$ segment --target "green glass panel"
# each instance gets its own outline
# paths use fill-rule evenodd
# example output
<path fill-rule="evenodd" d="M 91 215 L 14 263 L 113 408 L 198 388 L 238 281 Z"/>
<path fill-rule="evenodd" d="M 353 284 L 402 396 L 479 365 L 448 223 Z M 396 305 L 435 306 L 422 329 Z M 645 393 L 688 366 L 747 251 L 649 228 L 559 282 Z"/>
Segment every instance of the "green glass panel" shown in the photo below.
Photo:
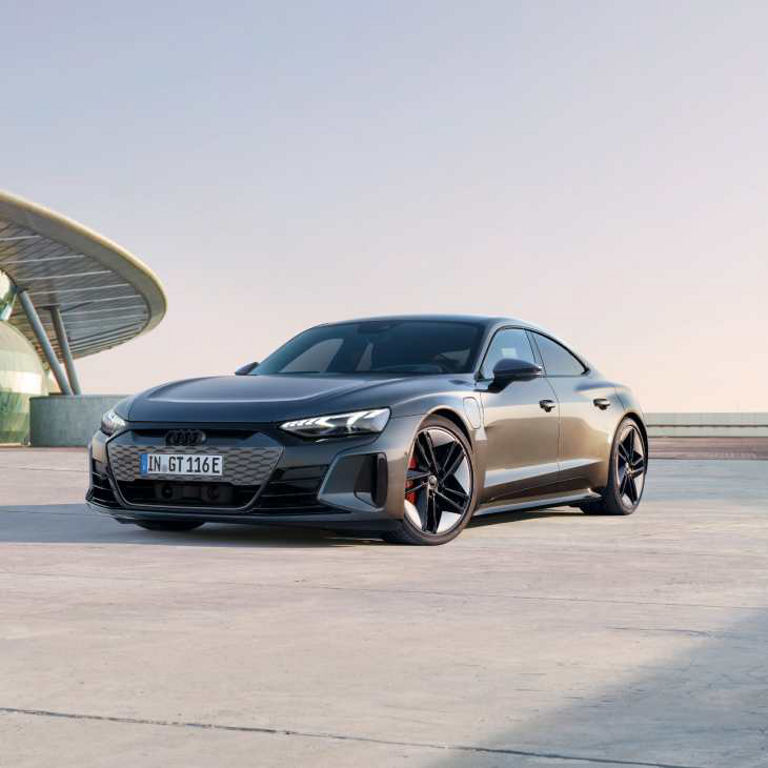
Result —
<path fill-rule="evenodd" d="M 0 321 L 0 443 L 18 443 L 27 441 L 29 429 L 29 401 L 31 397 L 47 394 L 47 385 L 45 372 L 34 348 L 20 332 L 8 324 Z"/>
<path fill-rule="evenodd" d="M 0 321 L 8 320 L 12 311 L 15 298 L 15 291 L 14 286 L 9 277 L 0 270 Z"/>

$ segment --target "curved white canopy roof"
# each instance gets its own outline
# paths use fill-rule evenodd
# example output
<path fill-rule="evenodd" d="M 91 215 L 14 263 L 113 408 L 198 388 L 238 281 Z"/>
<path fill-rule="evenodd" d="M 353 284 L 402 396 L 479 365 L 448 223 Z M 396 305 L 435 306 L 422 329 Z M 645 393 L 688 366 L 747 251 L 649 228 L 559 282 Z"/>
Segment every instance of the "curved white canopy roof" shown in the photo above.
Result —
<path fill-rule="evenodd" d="M 8 275 L 19 291 L 26 291 L 36 307 L 57 354 L 61 356 L 48 307 L 59 306 L 70 342 L 73 357 L 84 357 L 120 344 L 150 330 L 160 322 L 166 312 L 166 298 L 158 279 L 147 266 L 121 247 L 80 224 L 40 206 L 4 192 L 0 191 L 0 270 Z M 19 329 L 41 353 L 38 342 L 24 312 L 17 308 L 8 320 Z"/>

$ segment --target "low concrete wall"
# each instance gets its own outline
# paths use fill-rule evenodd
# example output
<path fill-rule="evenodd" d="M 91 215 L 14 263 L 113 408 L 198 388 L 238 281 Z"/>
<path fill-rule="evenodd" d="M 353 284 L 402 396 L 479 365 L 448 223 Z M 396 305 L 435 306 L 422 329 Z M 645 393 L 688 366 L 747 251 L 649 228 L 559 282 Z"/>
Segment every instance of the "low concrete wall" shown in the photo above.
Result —
<path fill-rule="evenodd" d="M 34 397 L 30 399 L 30 442 L 32 446 L 48 447 L 85 446 L 99 427 L 102 415 L 126 396 L 122 395 L 96 395 L 58 396 Z"/>
<path fill-rule="evenodd" d="M 646 413 L 646 421 L 650 437 L 768 437 L 768 412 L 732 413 L 720 412 L 710 413 Z"/>

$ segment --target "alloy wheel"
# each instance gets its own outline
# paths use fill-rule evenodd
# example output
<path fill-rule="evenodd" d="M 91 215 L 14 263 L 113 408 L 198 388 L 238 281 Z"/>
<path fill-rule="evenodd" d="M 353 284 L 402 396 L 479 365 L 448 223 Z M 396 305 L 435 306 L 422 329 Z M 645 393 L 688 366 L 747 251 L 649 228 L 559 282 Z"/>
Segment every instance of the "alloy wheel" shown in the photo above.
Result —
<path fill-rule="evenodd" d="M 633 509 L 639 503 L 643 490 L 647 463 L 645 446 L 644 441 L 636 425 L 628 424 L 623 431 L 619 439 L 616 458 L 619 495 L 622 504 L 629 509 Z"/>
<path fill-rule="evenodd" d="M 447 429 L 429 426 L 423 429 L 417 435 L 409 459 L 405 491 L 405 517 L 416 528 L 426 535 L 443 535 L 459 525 L 467 512 L 472 498 L 472 469 L 467 450 L 461 441 Z"/>

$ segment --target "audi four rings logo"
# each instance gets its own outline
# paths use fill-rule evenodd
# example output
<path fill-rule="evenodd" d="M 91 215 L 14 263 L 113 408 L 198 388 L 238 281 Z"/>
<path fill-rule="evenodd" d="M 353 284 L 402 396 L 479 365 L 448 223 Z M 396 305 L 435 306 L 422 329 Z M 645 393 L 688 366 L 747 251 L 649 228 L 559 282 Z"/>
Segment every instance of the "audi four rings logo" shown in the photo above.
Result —
<path fill-rule="evenodd" d="M 188 446 L 197 445 L 205 442 L 206 436 L 202 430 L 194 429 L 175 429 L 167 432 L 165 438 L 166 445 L 177 446 Z"/>

